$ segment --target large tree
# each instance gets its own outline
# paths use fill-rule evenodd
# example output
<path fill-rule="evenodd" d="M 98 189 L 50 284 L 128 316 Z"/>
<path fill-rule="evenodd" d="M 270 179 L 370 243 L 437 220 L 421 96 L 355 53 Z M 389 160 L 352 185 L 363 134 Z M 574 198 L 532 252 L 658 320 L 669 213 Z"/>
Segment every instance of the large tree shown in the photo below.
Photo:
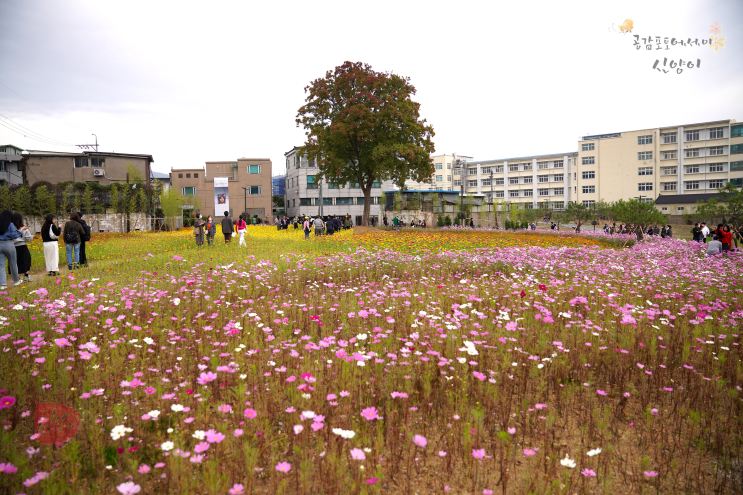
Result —
<path fill-rule="evenodd" d="M 307 102 L 298 111 L 296 122 L 304 127 L 307 141 L 299 152 L 311 160 L 316 160 L 319 168 L 319 178 L 341 187 L 349 183 L 358 183 L 365 197 L 362 225 L 368 225 L 372 185 L 376 181 L 391 180 L 402 188 L 405 180 L 428 181 L 435 170 L 430 154 L 435 150 L 431 139 L 434 134 L 433 128 L 419 114 L 420 105 L 411 99 L 416 92 L 409 79 L 395 74 L 374 71 L 369 64 L 346 62 L 305 88 Z"/>

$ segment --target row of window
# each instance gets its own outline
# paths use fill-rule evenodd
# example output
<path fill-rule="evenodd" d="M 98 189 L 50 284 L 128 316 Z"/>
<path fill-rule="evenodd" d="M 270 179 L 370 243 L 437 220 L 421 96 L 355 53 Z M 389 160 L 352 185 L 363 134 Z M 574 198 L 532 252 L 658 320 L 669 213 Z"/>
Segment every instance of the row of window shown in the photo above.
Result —
<path fill-rule="evenodd" d="M 553 168 L 564 168 L 564 160 L 557 160 L 553 161 L 537 162 L 537 169 L 541 170 L 545 169 L 549 169 L 551 164 Z M 523 163 L 521 164 L 509 164 L 508 167 L 509 172 L 528 171 L 533 170 L 533 163 Z M 503 173 L 504 169 L 504 165 L 497 165 L 495 166 L 481 167 L 481 175 L 487 175 L 491 173 Z M 477 175 L 477 167 L 470 167 L 467 171 L 467 175 Z M 458 175 L 457 171 L 454 175 Z"/>
<path fill-rule="evenodd" d="M 97 168 L 101 168 L 105 167 L 105 158 L 97 158 L 76 157 L 74 160 L 74 168 L 86 168 L 90 167 Z"/>
<path fill-rule="evenodd" d="M 306 189 L 318 189 L 318 184 L 316 181 L 316 176 L 312 176 L 308 175 L 306 178 Z M 338 185 L 330 183 L 326 183 L 327 189 L 341 189 Z M 360 183 L 351 183 L 350 186 L 351 189 L 360 189 Z M 372 188 L 381 188 L 381 184 L 377 181 L 372 182 Z"/>
<path fill-rule="evenodd" d="M 687 158 L 692 158 L 706 156 L 719 156 L 725 154 L 725 146 L 713 146 L 715 147 L 701 148 L 692 148 L 684 150 L 684 156 Z M 671 151 L 662 151 L 662 159 L 666 160 L 673 159 L 677 159 L 678 153 L 676 149 Z M 638 160 L 653 160 L 653 151 L 646 151 L 644 152 L 638 152 Z M 582 164 L 586 165 L 595 164 L 595 156 L 587 156 L 582 158 Z M 743 153 L 743 145 L 731 145 L 731 154 Z M 709 151 L 705 153 L 705 149 Z"/>
<path fill-rule="evenodd" d="M 685 131 L 685 142 L 704 140 L 702 139 L 719 139 L 724 137 L 724 127 L 717 127 L 704 130 L 693 130 Z M 669 144 L 676 143 L 678 135 L 677 133 L 663 133 L 661 136 L 663 144 Z"/>
<path fill-rule="evenodd" d="M 262 194 L 262 186 L 247 186 L 246 191 L 248 195 L 258 195 Z M 182 187 L 182 196 L 192 196 L 196 195 L 196 187 Z"/>
<path fill-rule="evenodd" d="M 321 199 L 324 206 L 343 205 L 365 205 L 365 197 L 338 197 L 334 198 L 330 197 L 325 197 Z M 299 198 L 299 206 L 320 206 L 320 198 Z M 378 205 L 381 197 L 370 197 L 370 204 L 374 205 Z M 292 199 L 292 207 L 297 207 L 297 199 Z"/>
<path fill-rule="evenodd" d="M 537 191 L 538 196 L 560 196 L 564 195 L 564 188 L 553 188 L 550 194 L 550 189 L 544 188 Z M 509 197 L 533 197 L 535 192 L 531 189 L 523 189 L 521 190 L 509 190 L 508 193 Z M 494 191 L 495 197 L 497 198 L 501 198 L 505 196 L 505 191 Z"/>

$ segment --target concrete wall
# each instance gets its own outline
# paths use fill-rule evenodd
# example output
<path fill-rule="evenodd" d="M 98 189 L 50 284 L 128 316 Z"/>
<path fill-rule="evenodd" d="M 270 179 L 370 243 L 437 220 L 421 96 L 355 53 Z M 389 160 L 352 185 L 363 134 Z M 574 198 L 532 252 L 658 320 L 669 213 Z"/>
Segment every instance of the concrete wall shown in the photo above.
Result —
<path fill-rule="evenodd" d="M 116 182 L 127 182 L 127 164 L 131 164 L 137 168 L 145 180 L 149 180 L 150 171 L 148 159 L 132 157 L 102 156 L 89 157 L 89 155 L 49 156 L 29 154 L 24 156 L 28 186 L 40 181 L 47 181 L 53 184 L 66 181 L 83 182 L 97 182 L 103 185 L 107 185 Z M 88 159 L 90 163 L 90 158 L 105 158 L 105 167 L 99 168 L 88 167 L 84 168 L 74 168 L 74 160 L 75 156 Z M 104 176 L 95 176 L 93 171 L 104 170 Z"/>
<path fill-rule="evenodd" d="M 92 235 L 103 232 L 108 233 L 126 232 L 126 214 L 105 213 L 107 214 L 86 214 L 83 218 L 91 227 L 91 231 Z M 151 231 L 152 218 L 143 213 L 130 214 L 130 231 Z M 23 217 L 26 223 L 34 234 L 39 234 L 44 221 L 44 217 Z M 176 219 L 176 228 L 182 227 L 182 219 Z"/>

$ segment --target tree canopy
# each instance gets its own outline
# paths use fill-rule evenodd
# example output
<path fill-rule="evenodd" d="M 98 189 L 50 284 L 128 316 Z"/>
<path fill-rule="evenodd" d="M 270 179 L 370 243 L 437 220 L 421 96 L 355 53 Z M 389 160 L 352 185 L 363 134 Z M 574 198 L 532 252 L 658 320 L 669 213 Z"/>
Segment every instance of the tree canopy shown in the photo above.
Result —
<path fill-rule="evenodd" d="M 304 127 L 307 140 L 299 152 L 318 163 L 319 177 L 338 186 L 357 183 L 365 196 L 362 225 L 367 225 L 370 208 L 371 189 L 374 182 L 390 180 L 402 187 L 406 180 L 427 181 L 435 170 L 430 154 L 435 150 L 431 139 L 434 135 L 433 129 L 419 114 L 420 104 L 411 100 L 416 91 L 408 78 L 391 73 L 375 72 L 370 65 L 359 62 L 346 62 L 305 88 L 307 95 L 304 105 L 298 110 L 296 122 Z"/>

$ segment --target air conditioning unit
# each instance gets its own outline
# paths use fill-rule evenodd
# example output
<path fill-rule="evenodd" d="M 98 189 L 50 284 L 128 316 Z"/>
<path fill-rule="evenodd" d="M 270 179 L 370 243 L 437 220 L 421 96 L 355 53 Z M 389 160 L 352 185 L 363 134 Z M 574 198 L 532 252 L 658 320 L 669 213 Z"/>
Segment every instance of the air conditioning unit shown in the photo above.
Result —
<path fill-rule="evenodd" d="M 95 177 L 96 176 L 103 176 L 105 175 L 105 171 L 101 169 L 97 169 L 93 171 Z"/>

